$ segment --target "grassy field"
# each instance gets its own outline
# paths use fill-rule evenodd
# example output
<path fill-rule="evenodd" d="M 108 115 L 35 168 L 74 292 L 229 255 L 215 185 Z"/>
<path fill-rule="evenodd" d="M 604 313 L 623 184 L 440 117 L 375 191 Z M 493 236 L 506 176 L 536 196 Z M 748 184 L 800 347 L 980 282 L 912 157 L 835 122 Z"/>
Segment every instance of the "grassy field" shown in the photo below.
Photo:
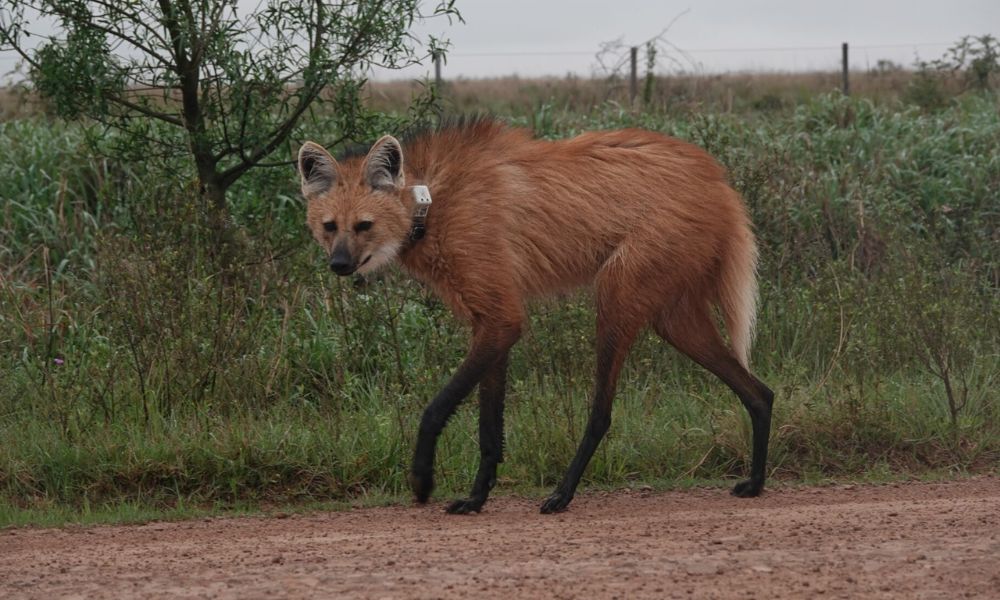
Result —
<path fill-rule="evenodd" d="M 643 79 L 640 86 L 640 98 L 645 109 L 654 111 L 703 110 L 707 108 L 715 112 L 775 111 L 789 108 L 822 94 L 841 90 L 841 74 L 833 72 L 806 72 L 802 73 L 753 73 L 709 75 L 681 74 Z M 610 102 L 625 105 L 629 103 L 628 82 L 622 78 L 593 78 L 569 76 L 560 78 L 521 78 L 514 76 L 488 79 L 466 79 L 446 80 L 444 88 L 449 101 L 459 110 L 470 111 L 490 110 L 500 114 L 517 114 L 532 111 L 541 100 L 575 112 L 588 112 L 595 106 Z M 916 74 L 911 70 L 894 69 L 879 71 L 857 71 L 849 73 L 854 95 L 882 102 L 899 99 L 907 95 Z M 374 107 L 387 110 L 397 109 L 422 88 L 421 82 L 398 81 L 370 84 L 369 90 Z M 941 81 L 944 93 L 955 93 L 956 81 Z"/>
<path fill-rule="evenodd" d="M 467 334 L 428 292 L 394 271 L 361 284 L 333 278 L 304 230 L 296 177 L 290 168 L 257 171 L 240 182 L 230 198 L 234 218 L 246 235 L 235 273 L 220 268 L 188 173 L 100 157 L 87 142 L 87 125 L 10 112 L 0 131 L 0 523 L 56 522 L 118 514 L 118 518 L 343 501 L 377 502 L 406 497 L 405 476 L 420 410 L 462 358 Z M 537 82 L 535 91 L 482 91 L 493 103 L 450 89 L 454 110 L 488 109 L 549 139 L 593 129 L 641 126 L 690 140 L 716 154 L 751 207 L 761 246 L 761 311 L 753 368 L 776 392 L 770 476 L 787 481 L 925 476 L 997 470 L 1000 453 L 1000 242 L 1000 104 L 994 95 L 964 94 L 930 108 L 904 90 L 845 98 L 816 86 L 754 86 L 736 78 L 632 111 L 612 99 L 558 93 Z M 649 335 L 636 345 L 623 376 L 611 431 L 588 469 L 584 486 L 676 485 L 736 478 L 749 463 L 749 422 L 736 398 L 716 380 Z M 534 307 L 526 336 L 514 351 L 509 382 L 507 458 L 500 470 L 500 492 L 554 486 L 572 455 L 585 423 L 593 362 L 593 312 L 587 292 Z M 439 496 L 460 495 L 471 482 L 478 459 L 474 399 L 447 428 L 438 457 Z M 372 90 L 372 103 L 392 109 L 409 90 Z"/>

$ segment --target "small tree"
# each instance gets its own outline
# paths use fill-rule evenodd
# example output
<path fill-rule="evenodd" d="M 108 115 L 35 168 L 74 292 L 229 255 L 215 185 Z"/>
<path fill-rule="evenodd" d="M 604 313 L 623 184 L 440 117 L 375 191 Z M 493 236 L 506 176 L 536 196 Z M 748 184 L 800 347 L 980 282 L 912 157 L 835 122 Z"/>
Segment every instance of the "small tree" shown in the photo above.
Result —
<path fill-rule="evenodd" d="M 983 91 L 988 91 L 992 89 L 994 76 L 1000 72 L 1000 40 L 988 34 L 980 36 L 965 36 L 952 46 L 941 59 L 932 62 L 938 69 L 958 73 L 964 73 L 967 87 Z"/>
<path fill-rule="evenodd" d="M 683 70 L 686 66 L 697 68 L 697 65 L 690 55 L 669 41 L 667 35 L 673 24 L 691 10 L 687 9 L 675 16 L 661 32 L 642 43 L 646 52 L 646 72 L 642 94 L 644 103 L 648 106 L 651 102 L 655 86 L 655 71 L 658 60 L 665 59 L 671 67 Z M 625 43 L 624 38 L 620 38 L 607 42 L 603 42 L 595 56 L 597 63 L 594 67 L 595 76 L 606 79 L 612 86 L 612 91 L 624 77 L 626 67 L 631 61 L 631 50 L 634 46 Z"/>
<path fill-rule="evenodd" d="M 221 230 L 227 218 L 226 191 L 247 171 L 260 165 L 289 140 L 301 118 L 321 101 L 339 102 L 338 112 L 353 114 L 359 103 L 358 89 L 371 66 L 399 68 L 419 61 L 418 41 L 408 32 L 415 20 L 430 16 L 459 17 L 452 0 L 440 0 L 430 15 L 421 14 L 419 0 L 361 0 L 338 2 L 315 0 L 267 0 L 253 10 L 242 9 L 236 0 L 0 0 L 0 44 L 16 51 L 29 66 L 31 82 L 63 117 L 88 116 L 124 132 L 121 142 L 171 156 L 187 156 L 194 170 L 201 194 Z M 429 41 L 430 53 L 442 53 L 442 45 L 432 37 Z M 51 26 L 54 33 L 39 36 L 31 27 Z M 30 45 L 40 36 L 43 42 L 32 50 Z"/>
<path fill-rule="evenodd" d="M 904 96 L 905 99 L 926 109 L 942 109 L 948 104 L 949 96 L 946 92 L 948 88 L 954 88 L 954 93 L 971 89 L 986 93 L 992 92 L 1000 75 L 1000 40 L 990 34 L 979 36 L 965 36 L 948 49 L 941 58 L 929 61 L 916 61 L 916 73 Z"/>
<path fill-rule="evenodd" d="M 646 72 L 643 91 L 643 104 L 648 108 L 652 102 L 655 85 L 655 75 L 657 51 L 657 46 L 655 42 L 651 40 L 646 43 Z"/>
<path fill-rule="evenodd" d="M 898 256 L 891 257 L 880 287 L 869 292 L 873 302 L 874 322 L 878 337 L 875 347 L 885 356 L 895 356 L 903 365 L 910 361 L 942 383 L 950 427 L 957 440 L 960 433 L 960 419 L 969 404 L 970 395 L 977 395 L 975 371 L 984 347 L 980 345 L 980 330 L 995 332 L 1000 324 L 997 299 L 987 283 L 978 279 L 976 266 L 962 261 L 948 261 L 931 255 L 926 249 L 897 247 Z"/>

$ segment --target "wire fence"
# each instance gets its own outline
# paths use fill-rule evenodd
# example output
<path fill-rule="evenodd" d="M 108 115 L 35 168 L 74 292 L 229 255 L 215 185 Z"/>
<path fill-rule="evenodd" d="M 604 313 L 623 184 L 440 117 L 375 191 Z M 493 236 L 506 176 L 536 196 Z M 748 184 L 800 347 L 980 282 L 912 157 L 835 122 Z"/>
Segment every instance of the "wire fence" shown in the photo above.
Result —
<path fill-rule="evenodd" d="M 708 75 L 722 73 L 840 72 L 842 93 L 850 94 L 850 72 L 896 70 L 914 64 L 921 55 L 939 57 L 954 44 L 947 42 L 923 42 L 900 44 L 866 44 L 850 46 L 846 43 L 837 46 L 747 47 L 683 49 L 658 36 L 639 46 L 628 46 L 620 41 L 605 43 L 596 51 L 571 50 L 537 51 L 454 52 L 435 60 L 433 77 L 437 85 L 443 85 L 450 78 L 470 78 L 516 74 L 520 65 L 530 64 L 535 74 L 544 74 L 544 67 L 539 64 L 547 59 L 564 67 L 569 64 L 566 59 L 590 58 L 588 76 L 617 79 L 628 83 L 629 101 L 635 102 L 638 94 L 640 77 L 648 72 L 657 75 Z M 483 64 L 502 64 L 507 71 L 488 73 Z M 565 69 L 562 74 L 580 75 Z M 430 73 L 424 68 L 423 76 L 430 78 Z M 392 73 L 395 78 L 400 78 L 400 73 Z"/>
<path fill-rule="evenodd" d="M 774 52 L 788 52 L 827 51 L 839 50 L 840 45 L 825 45 L 821 46 L 775 47 L 742 47 L 685 49 L 686 53 L 694 55 L 717 53 Z M 448 53 L 448 57 L 486 57 L 564 55 L 592 56 L 597 52 L 593 50 L 576 50 L 574 51 L 527 52 L 515 51 L 459 52 Z M 920 42 L 920 43 L 853 45 L 852 47 L 859 50 L 900 49 L 927 47 L 948 47 L 954 42 Z"/>
<path fill-rule="evenodd" d="M 841 45 L 704 48 L 684 48 L 668 45 L 660 47 L 657 68 L 661 71 L 681 71 L 696 74 L 711 74 L 729 72 L 789 72 L 837 70 L 841 67 Z M 491 77 L 516 74 L 530 77 L 571 75 L 582 76 L 607 75 L 608 63 L 602 64 L 599 57 L 606 47 L 587 49 L 463 51 L 459 49 L 448 53 L 443 67 L 439 67 L 442 77 L 457 76 L 468 78 Z M 902 66 L 910 66 L 920 56 L 940 57 L 954 42 L 916 42 L 887 44 L 852 44 L 850 69 L 873 69 L 881 59 Z M 23 80 L 24 74 L 18 70 L 21 60 L 11 51 L 0 50 L 0 86 Z M 421 64 L 399 71 L 376 71 L 372 77 L 377 80 L 432 76 L 433 62 L 428 60 Z M 611 67 L 623 68 L 627 66 L 629 47 L 622 44 L 616 48 L 620 55 L 611 59 Z"/>
<path fill-rule="evenodd" d="M 730 72 L 828 71 L 839 70 L 842 65 L 842 45 L 684 48 L 662 42 L 657 47 L 656 70 L 660 72 L 685 72 L 695 74 L 712 74 Z M 612 48 L 603 47 L 587 50 L 543 50 L 539 51 L 507 50 L 462 52 L 459 48 L 447 55 L 443 74 L 462 77 L 495 76 L 517 73 L 527 75 L 606 75 L 617 69 L 624 69 L 628 66 L 631 47 L 620 44 Z M 868 70 L 876 67 L 880 61 L 887 61 L 903 67 L 910 66 L 920 57 L 939 57 L 953 42 L 928 42 L 884 44 L 851 44 L 851 70 Z M 645 46 L 636 46 L 645 70 Z"/>

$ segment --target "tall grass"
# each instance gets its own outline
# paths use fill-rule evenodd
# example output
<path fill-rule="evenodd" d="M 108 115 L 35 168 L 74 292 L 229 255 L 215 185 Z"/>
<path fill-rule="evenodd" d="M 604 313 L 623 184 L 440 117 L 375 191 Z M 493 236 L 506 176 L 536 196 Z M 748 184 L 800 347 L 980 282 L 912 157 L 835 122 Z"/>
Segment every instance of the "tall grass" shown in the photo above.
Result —
<path fill-rule="evenodd" d="M 647 111 L 668 110 L 674 114 L 706 111 L 726 113 L 758 112 L 767 114 L 792 111 L 797 105 L 810 103 L 815 97 L 842 89 L 842 76 L 840 72 L 821 71 L 796 73 L 731 73 L 711 75 L 688 73 L 654 76 L 644 81 L 640 104 Z M 458 110 L 471 112 L 487 110 L 500 114 L 517 114 L 532 110 L 540 101 L 566 108 L 574 112 L 588 112 L 595 106 L 610 103 L 628 106 L 630 102 L 628 80 L 624 77 L 582 77 L 568 75 L 560 78 L 523 78 L 512 76 L 482 79 L 445 79 L 441 92 Z M 920 101 L 939 99 L 944 103 L 962 89 L 960 77 L 922 70 L 913 71 L 895 66 L 885 68 L 850 72 L 851 95 L 883 103 L 910 100 Z M 423 82 L 402 81 L 370 82 L 367 87 L 370 103 L 381 110 L 398 110 L 422 91 Z"/>
<path fill-rule="evenodd" d="M 80 125 L 29 120 L 0 124 L 0 196 L 3 200 L 0 252 L 0 503 L 12 510 L 80 510 L 110 502 L 142 507 L 342 499 L 406 493 L 404 476 L 420 411 L 461 360 L 467 335 L 433 296 L 395 271 L 366 283 L 330 277 L 304 232 L 293 172 L 262 172 L 234 191 L 233 213 L 248 234 L 238 270 L 223 269 L 207 249 L 210 234 L 190 185 L 149 165 L 117 165 L 89 154 Z M 755 371 L 777 391 L 771 474 L 780 479 L 954 470 L 995 470 L 1000 453 L 998 406 L 1000 119 L 995 97 L 969 97 L 938 113 L 828 94 L 781 115 L 632 113 L 609 103 L 583 113 L 549 105 L 510 119 L 552 139 L 589 129 L 642 126 L 692 140 L 719 156 L 750 205 L 762 249 L 760 329 L 753 357 Z M 587 473 L 589 484 L 729 478 L 747 469 L 750 431 L 742 408 L 725 386 L 649 335 L 638 341 L 623 375 L 611 433 Z M 587 293 L 533 307 L 529 329 L 512 356 L 506 458 L 499 475 L 506 489 L 552 485 L 561 475 L 584 428 L 593 368 L 593 310 Z M 444 434 L 439 463 L 441 494 L 458 494 L 472 480 L 477 459 L 475 400 L 470 400 Z"/>

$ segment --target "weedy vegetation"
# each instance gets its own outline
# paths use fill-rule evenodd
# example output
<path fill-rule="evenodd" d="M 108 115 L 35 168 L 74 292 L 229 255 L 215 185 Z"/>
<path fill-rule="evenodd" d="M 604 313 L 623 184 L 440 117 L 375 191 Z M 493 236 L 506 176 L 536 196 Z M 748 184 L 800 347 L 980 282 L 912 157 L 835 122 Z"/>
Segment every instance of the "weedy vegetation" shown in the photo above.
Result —
<path fill-rule="evenodd" d="M 0 524 L 68 520 L 109 509 L 131 519 L 194 507 L 236 508 L 408 496 L 405 478 L 421 409 L 462 359 L 467 334 L 431 294 L 396 271 L 355 283 L 332 277 L 305 231 L 297 178 L 291 166 L 248 170 L 226 192 L 227 210 L 245 240 L 225 258 L 213 251 L 213 206 L 200 195 L 194 171 L 172 162 L 125 160 L 94 141 L 94 123 L 35 114 L 0 122 Z M 870 98 L 823 93 L 757 105 L 716 100 L 631 110 L 611 101 L 580 107 L 539 94 L 527 110 L 513 108 L 501 116 L 551 139 L 594 129 L 638 126 L 664 132 L 704 146 L 722 162 L 751 209 L 761 249 L 761 310 L 752 363 L 776 393 L 769 476 L 779 481 L 996 472 L 1000 451 L 1000 103 L 992 90 L 976 85 L 939 103 L 906 97 Z M 585 476 L 584 486 L 671 485 L 729 479 L 747 471 L 750 425 L 740 404 L 714 378 L 649 335 L 636 344 L 623 374 L 612 427 Z M 585 294 L 534 306 L 526 335 L 513 351 L 509 380 L 506 461 L 500 466 L 500 493 L 556 484 L 586 421 L 593 367 L 593 308 Z M 459 493 L 477 468 L 474 396 L 441 438 L 437 474 L 441 498 Z M 337 119 L 304 124 L 312 138 L 339 139 Z M 359 142 L 403 125 L 403 117 L 370 121 Z"/>

